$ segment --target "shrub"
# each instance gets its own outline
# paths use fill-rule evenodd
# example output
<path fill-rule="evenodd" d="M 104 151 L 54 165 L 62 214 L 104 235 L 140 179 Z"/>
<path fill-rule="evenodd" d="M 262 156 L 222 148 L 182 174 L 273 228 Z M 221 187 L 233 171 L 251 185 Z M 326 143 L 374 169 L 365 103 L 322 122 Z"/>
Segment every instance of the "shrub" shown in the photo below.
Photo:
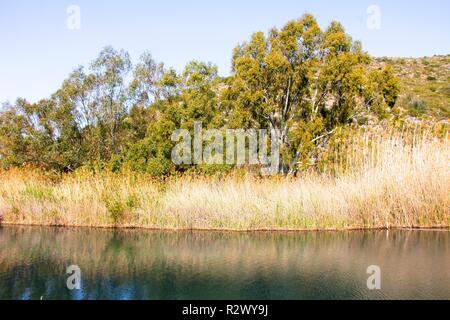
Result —
<path fill-rule="evenodd" d="M 106 203 L 106 206 L 112 220 L 115 225 L 119 223 L 123 218 L 124 217 L 125 209 L 123 205 L 120 201 L 114 201 L 111 203 Z"/>
<path fill-rule="evenodd" d="M 158 178 L 166 176 L 170 174 L 174 170 L 174 166 L 172 162 L 162 157 L 158 157 L 147 160 L 146 172 L 152 176 Z"/>
<path fill-rule="evenodd" d="M 53 201 L 55 200 L 55 197 L 53 193 L 53 190 L 49 188 L 36 186 L 32 185 L 28 185 L 25 189 L 24 191 L 24 195 L 35 200 L 42 201 L 44 200 Z"/>
<path fill-rule="evenodd" d="M 417 117 L 417 116 L 421 116 L 425 114 L 427 110 L 427 106 L 425 102 L 421 100 L 412 100 L 414 101 L 410 102 L 410 115 Z"/>

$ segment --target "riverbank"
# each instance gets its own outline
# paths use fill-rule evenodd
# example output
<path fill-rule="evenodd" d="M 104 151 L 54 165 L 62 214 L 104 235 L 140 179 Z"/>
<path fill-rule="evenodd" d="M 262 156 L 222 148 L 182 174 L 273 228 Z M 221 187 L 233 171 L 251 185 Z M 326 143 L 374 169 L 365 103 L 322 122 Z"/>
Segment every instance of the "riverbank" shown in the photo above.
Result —
<path fill-rule="evenodd" d="M 25 227 L 36 228 L 45 228 L 67 230 L 82 230 L 127 231 L 137 231 L 160 232 L 189 233 L 194 232 L 203 233 L 205 232 L 237 234 L 270 234 L 274 233 L 279 234 L 304 233 L 321 233 L 362 232 L 400 231 L 423 232 L 427 231 L 432 232 L 450 232 L 450 226 L 431 226 L 423 227 L 419 226 L 401 227 L 382 227 L 350 228 L 332 229 L 334 228 L 320 229 L 246 229 L 206 228 L 202 229 L 188 228 L 159 228 L 140 226 L 128 226 L 130 227 L 109 225 L 104 226 L 100 225 L 93 226 L 73 225 L 38 224 L 37 224 L 0 223 L 0 227 L 21 228 Z"/>
<path fill-rule="evenodd" d="M 47 173 L 28 170 L 11 170 L 0 173 L 0 210 L 4 224 L 117 228 L 138 228 L 172 230 L 286 231 L 303 230 L 339 230 L 405 228 L 446 228 L 450 226 L 450 200 L 448 194 L 450 187 L 450 171 L 447 164 L 450 154 L 448 139 L 421 138 L 410 145 L 398 138 L 392 137 L 368 145 L 360 150 L 360 155 L 350 169 L 336 175 L 308 172 L 296 178 L 275 177 L 261 178 L 249 174 L 233 175 L 221 178 L 205 177 L 180 177 L 159 181 L 147 176 L 130 173 L 117 174 L 80 172 L 56 178 Z"/>

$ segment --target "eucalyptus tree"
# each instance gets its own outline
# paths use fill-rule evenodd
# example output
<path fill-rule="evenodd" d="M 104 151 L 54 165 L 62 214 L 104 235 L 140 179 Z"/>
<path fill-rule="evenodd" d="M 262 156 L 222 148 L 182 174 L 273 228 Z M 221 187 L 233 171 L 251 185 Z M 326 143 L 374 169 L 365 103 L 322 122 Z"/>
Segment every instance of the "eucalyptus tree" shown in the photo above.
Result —
<path fill-rule="evenodd" d="M 161 93 L 161 100 L 157 100 L 148 110 L 148 128 L 145 138 L 133 144 L 127 153 L 125 160 L 133 169 L 159 175 L 165 174 L 175 169 L 171 159 L 172 150 L 175 144 L 171 141 L 171 136 L 176 129 L 189 129 L 193 134 L 195 121 L 200 121 L 207 127 L 219 128 L 222 126 L 220 114 L 218 108 L 218 97 L 216 87 L 220 82 L 217 66 L 210 63 L 191 61 L 186 66 L 184 70 L 179 74 L 173 69 L 165 70 L 159 82 L 159 89 Z"/>
<path fill-rule="evenodd" d="M 166 71 L 163 63 L 157 63 L 149 52 L 145 52 L 140 58 L 140 62 L 134 67 L 133 74 L 133 79 L 130 85 L 130 98 L 134 99 L 134 104 L 143 107 L 147 107 L 156 102 L 162 99 L 161 81 Z"/>
<path fill-rule="evenodd" d="M 101 52 L 96 60 L 92 63 L 91 68 L 96 80 L 95 85 L 96 101 L 98 104 L 98 122 L 97 124 L 99 137 L 101 140 L 101 158 L 109 159 L 113 154 L 120 153 L 120 133 L 122 126 L 122 120 L 129 110 L 128 89 L 126 80 L 132 68 L 130 58 L 128 53 L 124 51 L 117 51 L 110 47 L 106 47 Z"/>
<path fill-rule="evenodd" d="M 27 121 L 24 115 L 20 115 L 15 107 L 10 104 L 5 104 L 0 114 L 0 163 L 2 168 L 8 168 L 16 166 L 21 166 L 25 163 L 29 162 L 31 159 L 28 154 L 28 151 L 30 147 L 30 135 L 27 131 L 26 126 Z"/>
<path fill-rule="evenodd" d="M 335 21 L 323 32 L 314 17 L 307 14 L 298 20 L 290 21 L 280 30 L 274 28 L 266 35 L 261 32 L 255 33 L 249 41 L 238 46 L 233 52 L 233 77 L 229 87 L 223 97 L 232 125 L 243 125 L 248 127 L 278 129 L 279 134 L 277 138 L 282 151 L 281 171 L 286 172 L 296 170 L 302 156 L 307 157 L 316 144 L 322 139 L 333 133 L 336 127 L 350 123 L 355 120 L 362 110 L 366 112 L 392 105 L 398 93 L 398 88 L 390 70 L 384 70 L 380 78 L 378 71 L 369 70 L 370 56 L 362 50 L 361 45 L 346 34 L 341 24 Z M 375 78 L 383 82 L 377 86 L 372 83 Z"/>
<path fill-rule="evenodd" d="M 133 67 L 128 53 L 105 47 L 90 66 L 76 68 L 51 97 L 32 104 L 23 99 L 0 110 L 0 162 L 4 167 L 21 166 L 28 163 L 61 171 L 70 171 L 88 163 L 114 163 L 114 169 L 125 163 L 133 169 L 162 175 L 172 171 L 171 152 L 174 145 L 170 138 L 175 129 L 194 130 L 194 123 L 201 121 L 204 129 L 278 129 L 277 141 L 281 148 L 281 168 L 283 172 L 293 172 L 315 161 L 318 151 L 337 128 L 372 117 L 384 117 L 395 104 L 399 92 L 398 83 L 390 67 L 378 70 L 370 67 L 371 58 L 345 31 L 340 23 L 334 22 L 323 31 L 312 15 L 305 15 L 299 19 L 288 23 L 280 29 L 274 28 L 267 34 L 256 32 L 248 42 L 238 45 L 233 52 L 232 75 L 225 79 L 219 77 L 217 67 L 210 63 L 191 61 L 181 73 L 155 61 L 149 53 L 143 54 L 137 65 Z"/>

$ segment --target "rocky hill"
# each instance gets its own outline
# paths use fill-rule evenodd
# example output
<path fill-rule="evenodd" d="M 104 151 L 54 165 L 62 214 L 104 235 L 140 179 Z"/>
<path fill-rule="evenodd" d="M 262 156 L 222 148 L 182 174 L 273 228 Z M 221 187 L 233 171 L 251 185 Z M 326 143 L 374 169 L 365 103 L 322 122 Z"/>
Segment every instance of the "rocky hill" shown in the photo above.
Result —
<path fill-rule="evenodd" d="M 403 110 L 408 115 L 416 117 L 432 116 L 441 120 L 446 120 L 450 118 L 450 55 L 438 56 L 418 58 L 376 58 L 373 63 L 375 67 L 381 67 L 387 64 L 391 64 L 400 80 L 401 86 L 401 95 L 396 105 Z"/>

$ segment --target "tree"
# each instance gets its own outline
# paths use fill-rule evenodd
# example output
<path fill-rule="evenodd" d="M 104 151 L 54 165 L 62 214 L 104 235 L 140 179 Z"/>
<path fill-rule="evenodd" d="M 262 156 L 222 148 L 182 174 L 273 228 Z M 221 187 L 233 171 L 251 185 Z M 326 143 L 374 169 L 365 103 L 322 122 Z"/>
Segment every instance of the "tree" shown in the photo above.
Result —
<path fill-rule="evenodd" d="M 189 168 L 182 166 L 175 167 L 171 162 L 173 143 L 170 138 L 175 129 L 187 129 L 193 134 L 195 122 L 202 122 L 203 129 L 278 129 L 277 143 L 281 146 L 281 171 L 294 173 L 317 162 L 320 147 L 325 145 L 338 127 L 360 122 L 367 117 L 386 117 L 395 105 L 399 92 L 398 82 L 389 66 L 378 70 L 370 68 L 371 58 L 362 49 L 361 44 L 352 40 L 340 23 L 334 22 L 323 32 L 312 15 L 308 14 L 297 20 L 288 22 L 282 29 L 273 28 L 267 35 L 262 32 L 255 33 L 248 42 L 239 45 L 233 50 L 232 76 L 221 79 L 214 64 L 197 61 L 190 61 L 181 73 L 173 69 L 166 69 L 163 63 L 156 62 L 148 52 L 142 55 L 139 62 L 133 67 L 128 53 L 105 47 L 88 68 L 77 67 L 50 98 L 32 104 L 21 98 L 13 105 L 8 105 L 0 113 L 0 164 L 5 168 L 30 164 L 60 171 L 70 171 L 92 163 L 117 171 L 124 167 L 161 176 L 171 173 L 175 169 L 182 171 Z"/>
<path fill-rule="evenodd" d="M 289 22 L 280 30 L 273 28 L 267 36 L 260 32 L 255 33 L 249 42 L 239 45 L 235 50 L 233 56 L 233 79 L 224 97 L 233 125 L 239 125 L 238 118 L 245 121 L 240 124 L 249 127 L 278 129 L 280 133 L 278 137 L 282 152 L 281 172 L 296 172 L 301 156 L 310 157 L 310 151 L 324 138 L 332 134 L 336 127 L 350 123 L 354 120 L 358 110 L 368 106 L 368 112 L 375 103 L 375 97 L 384 99 L 382 103 L 392 106 L 396 99 L 394 81 L 390 72 L 383 72 L 382 88 L 373 85 L 374 78 L 378 79 L 378 73 L 369 71 L 370 57 L 362 51 L 360 43 L 354 41 L 345 32 L 341 24 L 334 21 L 323 33 L 313 16 L 306 14 L 301 19 Z M 386 94 L 380 95 L 380 88 Z"/>
<path fill-rule="evenodd" d="M 130 95 L 136 106 L 147 107 L 152 103 L 160 101 L 162 97 L 161 81 L 165 73 L 164 64 L 162 63 L 158 63 L 154 60 L 149 52 L 145 52 L 140 59 L 140 63 L 135 66 L 134 71 L 134 78 L 130 85 Z"/>
<path fill-rule="evenodd" d="M 18 114 L 17 110 L 9 104 L 4 106 L 4 110 L 0 113 L 0 158 L 2 167 L 7 169 L 11 167 L 20 166 L 28 162 L 31 159 L 28 157 L 29 143 L 26 132 L 26 121 L 24 116 Z"/>
<path fill-rule="evenodd" d="M 193 134 L 195 121 L 201 121 L 207 127 L 221 128 L 222 124 L 218 106 L 216 86 L 219 82 L 217 67 L 211 64 L 197 61 L 189 62 L 183 72 L 179 75 L 173 70 L 165 71 L 161 78 L 159 85 L 164 98 L 153 103 L 147 113 L 149 121 L 147 133 L 144 139 L 133 144 L 127 152 L 124 163 L 134 170 L 142 171 L 157 175 L 163 175 L 173 170 L 173 164 L 169 165 L 174 144 L 171 140 L 172 133 L 177 129 L 189 129 Z"/>
<path fill-rule="evenodd" d="M 127 86 L 125 80 L 132 68 L 129 54 L 124 51 L 118 52 L 111 47 L 106 47 L 102 51 L 97 59 L 92 63 L 91 67 L 96 78 L 96 91 L 98 96 L 96 98 L 99 105 L 99 134 L 101 138 L 104 138 L 102 142 L 102 156 L 107 159 L 113 155 L 119 153 L 120 139 L 121 121 L 123 117 L 129 110 L 127 91 Z"/>

